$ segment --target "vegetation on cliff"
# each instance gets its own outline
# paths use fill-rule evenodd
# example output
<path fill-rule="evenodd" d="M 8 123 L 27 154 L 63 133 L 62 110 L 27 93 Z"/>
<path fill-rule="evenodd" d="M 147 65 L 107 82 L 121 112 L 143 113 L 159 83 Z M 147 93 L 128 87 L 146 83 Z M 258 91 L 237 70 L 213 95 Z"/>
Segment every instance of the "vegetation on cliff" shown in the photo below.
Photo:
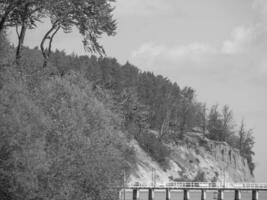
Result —
<path fill-rule="evenodd" d="M 130 139 L 134 138 L 144 150 L 163 166 L 168 165 L 169 148 L 164 144 L 171 143 L 179 144 L 186 142 L 186 134 L 194 129 L 203 133 L 203 137 L 218 141 L 226 142 L 240 150 L 242 156 L 246 157 L 252 174 L 254 168 L 252 148 L 254 141 L 251 130 L 246 130 L 243 121 L 237 134 L 235 129 L 232 111 L 225 105 L 220 112 L 217 104 L 208 109 L 205 103 L 197 101 L 195 91 L 189 87 L 181 88 L 164 77 L 150 72 L 143 72 L 128 62 L 122 65 L 117 62 L 115 58 L 102 58 L 83 56 L 67 55 L 62 51 L 51 52 L 51 46 L 54 35 L 60 27 L 67 32 L 71 30 L 72 26 L 76 26 L 85 38 L 84 45 L 92 52 L 105 53 L 96 40 L 104 33 L 111 35 L 115 32 L 115 24 L 111 14 L 112 10 L 107 1 L 46 1 L 23 1 L 0 1 L 1 8 L 0 47 L 0 181 L 0 195 L 2 199 L 115 199 L 117 194 L 115 190 L 110 190 L 110 185 L 121 184 L 123 170 L 128 170 L 135 162 L 135 152 L 126 144 Z M 28 49 L 22 46 L 27 28 L 36 28 L 36 22 L 45 15 L 51 18 L 52 28 L 45 40 L 50 40 L 47 49 L 41 48 Z M 9 26 L 20 27 L 18 47 L 14 48 L 10 46 L 6 38 L 4 29 Z M 60 11 L 56 5 L 65 3 L 73 5 Z M 81 17 L 86 13 L 90 20 L 98 23 L 93 25 Z M 84 13 L 80 8 L 89 5 L 92 12 Z M 100 12 L 101 8 L 105 8 L 105 12 Z M 203 175 L 199 173 L 198 180 Z"/>

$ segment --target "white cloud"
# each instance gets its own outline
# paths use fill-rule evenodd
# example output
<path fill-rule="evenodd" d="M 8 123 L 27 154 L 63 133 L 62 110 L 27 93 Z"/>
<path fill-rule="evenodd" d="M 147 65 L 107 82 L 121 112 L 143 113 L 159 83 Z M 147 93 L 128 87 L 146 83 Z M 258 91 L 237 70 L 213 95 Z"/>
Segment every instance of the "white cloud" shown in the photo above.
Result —
<path fill-rule="evenodd" d="M 120 15 L 128 15 L 145 17 L 150 16 L 156 16 L 170 14 L 174 12 L 175 10 L 174 5 L 171 3 L 174 1 L 158 0 L 118 0 L 115 4 L 116 8 L 115 12 Z"/>
<path fill-rule="evenodd" d="M 246 46 L 251 42 L 253 35 L 253 29 L 244 27 L 241 26 L 234 29 L 231 35 L 233 37 L 229 40 L 227 40 L 223 42 L 222 47 L 222 53 L 229 54 L 233 54 L 240 53 L 244 51 Z"/>
<path fill-rule="evenodd" d="M 249 53 L 255 55 L 255 53 L 259 54 L 263 54 L 267 55 L 265 53 L 267 49 L 267 1 L 265 0 L 254 0 L 252 6 L 254 8 L 256 16 L 256 21 L 252 24 L 249 26 L 241 26 L 237 27 L 232 31 L 230 39 L 224 41 L 222 45 L 222 50 L 221 48 L 222 53 L 234 55 L 234 54 Z"/>
<path fill-rule="evenodd" d="M 221 51 L 225 54 L 231 54 L 231 55 L 244 53 L 245 54 L 249 54 L 255 56 L 262 56 L 266 57 L 267 47 L 267 20 L 266 22 L 262 22 L 249 26 L 241 26 L 234 29 L 231 35 L 231 38 L 223 42 Z"/>
<path fill-rule="evenodd" d="M 132 53 L 132 58 L 135 59 L 141 59 L 147 63 L 145 64 L 152 64 L 157 60 L 163 60 L 175 62 L 184 61 L 188 61 L 199 62 L 207 55 L 213 55 L 217 53 L 216 49 L 207 44 L 201 43 L 193 43 L 186 45 L 179 45 L 171 47 L 168 47 L 164 45 L 159 45 L 152 43 L 145 43 Z"/>
<path fill-rule="evenodd" d="M 266 21 L 267 19 L 267 1 L 265 0 L 254 0 L 253 5 L 253 7 L 259 14 L 262 19 L 262 20 Z"/>

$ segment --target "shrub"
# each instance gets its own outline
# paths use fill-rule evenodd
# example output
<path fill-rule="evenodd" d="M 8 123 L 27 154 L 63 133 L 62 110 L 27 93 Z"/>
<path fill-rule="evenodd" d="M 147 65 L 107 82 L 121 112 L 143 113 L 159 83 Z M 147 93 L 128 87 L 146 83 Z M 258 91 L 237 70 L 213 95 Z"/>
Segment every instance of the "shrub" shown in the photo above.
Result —
<path fill-rule="evenodd" d="M 168 166 L 168 159 L 167 159 L 170 153 L 169 149 L 161 142 L 158 139 L 153 133 L 146 132 L 142 134 L 141 134 L 139 138 L 137 138 L 138 141 L 140 145 L 145 151 L 149 153 L 151 157 L 155 159 L 161 166 L 166 167 Z"/>
<path fill-rule="evenodd" d="M 6 35 L 6 33 L 5 32 L 1 32 L 0 35 L 0 65 L 6 64 L 11 61 L 12 57 L 12 49 L 9 43 L 8 42 Z"/>
<path fill-rule="evenodd" d="M 204 172 L 200 170 L 200 172 L 199 170 L 193 181 L 194 182 L 207 182 L 207 180 Z"/>
<path fill-rule="evenodd" d="M 0 89 L 0 162 L 0 177 L 1 198 L 6 198 L 19 200 L 30 199 L 77 199 L 90 200 L 95 199 L 104 200 L 117 199 L 117 193 L 109 189 L 111 185 L 122 184 L 122 170 L 127 165 L 125 156 L 131 154 L 121 141 L 120 137 L 111 125 L 116 121 L 116 117 L 100 102 L 96 99 L 90 88 L 90 83 L 83 79 L 81 75 L 73 73 L 65 77 L 53 77 L 40 79 L 40 84 L 33 89 L 28 90 L 27 83 L 16 71 L 13 66 L 0 73 L 0 81 L 2 85 Z M 121 150 L 127 150 L 125 155 Z"/>

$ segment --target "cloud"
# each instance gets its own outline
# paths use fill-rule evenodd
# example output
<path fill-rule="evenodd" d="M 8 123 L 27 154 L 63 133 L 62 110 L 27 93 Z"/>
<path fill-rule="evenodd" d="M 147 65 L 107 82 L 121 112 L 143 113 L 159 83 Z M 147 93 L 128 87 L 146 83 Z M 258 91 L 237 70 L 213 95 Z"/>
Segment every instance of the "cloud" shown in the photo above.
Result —
<path fill-rule="evenodd" d="M 222 45 L 222 53 L 229 54 L 234 54 L 242 52 L 246 49 L 244 48 L 251 42 L 253 34 L 253 30 L 249 28 L 242 27 L 238 27 L 233 30 L 232 35 L 231 33 L 232 38 L 229 40 L 224 41 Z"/>
<path fill-rule="evenodd" d="M 175 12 L 175 7 L 173 3 L 173 1 L 159 0 L 118 0 L 115 4 L 116 9 L 115 12 L 120 15 L 136 16 L 145 17 L 152 16 L 168 15 Z"/>
<path fill-rule="evenodd" d="M 141 59 L 150 65 L 159 60 L 162 60 L 174 62 L 190 61 L 197 62 L 201 62 L 205 56 L 206 55 L 212 55 L 216 54 L 216 49 L 207 44 L 201 43 L 193 43 L 186 45 L 179 45 L 171 47 L 166 46 L 164 45 L 160 45 L 152 43 L 146 43 L 142 45 L 136 50 L 132 52 L 132 59 Z"/>
<path fill-rule="evenodd" d="M 265 21 L 267 20 L 267 1 L 265 0 L 254 0 L 252 7 L 253 5 L 253 7 L 260 16 L 261 19 Z"/>
<path fill-rule="evenodd" d="M 257 16 L 253 24 L 245 26 L 239 26 L 235 28 L 234 29 L 231 34 L 231 38 L 223 42 L 221 52 L 230 55 L 246 53 L 251 53 L 255 55 L 255 53 L 261 54 L 267 50 L 267 1 L 265 0 L 254 0 L 252 6 L 254 8 L 256 16 Z"/>
<path fill-rule="evenodd" d="M 130 61 L 136 65 L 140 66 L 144 69 L 160 73 L 170 77 L 177 76 L 175 79 L 185 81 L 194 79 L 198 80 L 198 77 L 195 77 L 191 74 L 197 74 L 197 76 L 205 77 L 205 73 L 210 74 L 209 78 L 211 78 L 215 81 L 221 81 L 233 79 L 237 77 L 240 82 L 253 82 L 258 85 L 262 85 L 267 84 L 267 18 L 263 17 L 267 12 L 267 0 L 255 0 L 253 6 L 258 16 L 258 17 L 253 20 L 253 23 L 244 25 L 242 24 L 232 29 L 229 37 L 219 43 L 216 43 L 200 41 L 193 42 L 186 44 L 166 45 L 165 43 L 149 42 L 143 43 L 131 53 Z M 182 74 L 186 74 L 187 79 L 183 79 Z"/>
<path fill-rule="evenodd" d="M 248 26 L 241 26 L 237 27 L 232 31 L 231 38 L 227 40 L 224 41 L 222 45 L 222 53 L 229 54 L 235 54 L 250 53 L 254 54 L 256 53 L 261 54 L 267 50 L 267 23 L 259 23 L 254 25 Z"/>

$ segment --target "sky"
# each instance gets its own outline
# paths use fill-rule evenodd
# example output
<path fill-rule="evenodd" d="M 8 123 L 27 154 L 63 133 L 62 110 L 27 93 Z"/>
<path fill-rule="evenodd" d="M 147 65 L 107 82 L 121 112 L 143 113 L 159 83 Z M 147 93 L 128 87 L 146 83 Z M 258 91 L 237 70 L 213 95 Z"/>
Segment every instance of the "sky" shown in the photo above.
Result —
<path fill-rule="evenodd" d="M 256 143 L 254 147 L 256 167 L 255 175 L 258 182 L 267 182 L 267 158 L 266 153 L 267 133 L 266 129 L 267 119 L 267 0 L 261 0 L 131 0 L 116 0 L 114 16 L 118 23 L 117 34 L 113 37 L 103 37 L 101 41 L 109 57 L 115 57 L 122 64 L 128 61 L 143 70 L 148 70 L 157 74 L 161 74 L 176 82 L 181 86 L 191 86 L 197 91 L 197 99 L 210 105 L 217 104 L 222 105 L 226 104 L 233 108 L 236 124 L 240 123 L 244 118 L 247 128 L 253 128 Z M 80 35 L 74 30 L 71 34 L 58 33 L 54 41 L 54 48 L 63 49 L 68 53 L 86 54 L 83 49 Z M 25 45 L 32 47 L 38 46 L 42 37 L 50 25 L 45 19 L 38 29 L 28 32 Z M 14 31 L 9 31 L 10 40 L 16 43 L 16 36 Z"/>

